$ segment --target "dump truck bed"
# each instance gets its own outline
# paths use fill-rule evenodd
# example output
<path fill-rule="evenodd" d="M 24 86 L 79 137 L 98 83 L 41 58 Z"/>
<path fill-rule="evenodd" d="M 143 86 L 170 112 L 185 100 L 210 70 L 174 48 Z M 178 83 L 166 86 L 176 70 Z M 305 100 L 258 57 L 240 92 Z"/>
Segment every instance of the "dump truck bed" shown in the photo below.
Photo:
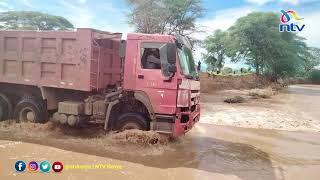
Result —
<path fill-rule="evenodd" d="M 0 31 L 0 82 L 29 85 L 33 85 L 41 87 L 52 87 L 76 90 L 85 91 L 89 91 L 102 89 L 110 85 L 119 85 L 121 82 L 121 62 L 119 56 L 119 46 L 121 38 L 121 33 L 112 33 L 84 28 L 73 31 L 50 31 L 46 32 L 30 31 Z"/>

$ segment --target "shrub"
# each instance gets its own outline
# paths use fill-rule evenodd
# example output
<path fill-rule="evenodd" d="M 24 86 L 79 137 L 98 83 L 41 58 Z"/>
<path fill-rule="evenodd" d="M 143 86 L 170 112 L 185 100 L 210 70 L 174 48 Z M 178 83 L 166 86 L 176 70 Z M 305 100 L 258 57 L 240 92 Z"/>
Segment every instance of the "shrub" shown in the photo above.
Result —
<path fill-rule="evenodd" d="M 222 74 L 232 74 L 233 73 L 233 69 L 229 67 L 226 67 L 222 69 Z"/>
<path fill-rule="evenodd" d="M 320 83 L 320 70 L 316 69 L 315 69 L 311 71 L 309 75 L 309 79 L 314 83 Z"/>
<path fill-rule="evenodd" d="M 226 98 L 224 101 L 224 102 L 229 103 L 242 103 L 246 100 L 242 97 L 240 96 L 233 96 L 235 97 Z"/>
<path fill-rule="evenodd" d="M 273 90 L 271 89 L 273 88 L 268 88 L 266 89 L 251 89 L 248 94 L 248 95 L 253 97 L 256 98 L 260 97 L 261 98 L 269 98 L 275 94 Z"/>

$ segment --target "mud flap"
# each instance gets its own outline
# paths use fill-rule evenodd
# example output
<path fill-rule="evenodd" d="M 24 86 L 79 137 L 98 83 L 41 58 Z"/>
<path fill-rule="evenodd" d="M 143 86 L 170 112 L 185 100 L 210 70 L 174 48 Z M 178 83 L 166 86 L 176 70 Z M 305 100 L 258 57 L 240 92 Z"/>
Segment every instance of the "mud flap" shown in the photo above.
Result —
<path fill-rule="evenodd" d="M 108 125 L 110 117 L 111 111 L 114 105 L 118 104 L 119 102 L 119 100 L 115 100 L 115 101 L 109 103 L 107 110 L 105 121 L 104 129 L 107 130 L 108 129 Z"/>

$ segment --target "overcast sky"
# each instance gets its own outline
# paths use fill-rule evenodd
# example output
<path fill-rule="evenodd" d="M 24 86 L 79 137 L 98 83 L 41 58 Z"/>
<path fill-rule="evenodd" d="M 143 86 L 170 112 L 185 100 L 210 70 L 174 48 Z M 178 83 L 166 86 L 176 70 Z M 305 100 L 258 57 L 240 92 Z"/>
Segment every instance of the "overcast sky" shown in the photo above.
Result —
<path fill-rule="evenodd" d="M 272 11 L 278 13 L 280 18 L 280 10 L 283 9 L 285 10 L 290 9 L 296 10 L 299 16 L 304 18 L 303 23 L 306 25 L 302 32 L 299 32 L 299 35 L 305 37 L 308 45 L 311 46 L 320 47 L 320 0 L 203 0 L 203 4 L 207 11 L 206 15 L 202 18 L 198 20 L 197 24 L 206 32 L 196 35 L 202 39 L 203 39 L 217 29 L 226 30 L 240 17 L 255 11 Z M 89 27 L 114 32 L 114 31 L 125 33 L 132 32 L 133 28 L 128 25 L 126 21 L 126 14 L 130 11 L 126 4 L 125 0 L 0 0 L 0 12 L 11 10 L 22 10 L 39 11 L 65 17 L 77 27 Z M 199 49 L 195 53 L 197 61 L 201 57 L 200 54 L 204 51 Z M 234 66 L 232 64 L 226 63 L 230 66 Z"/>

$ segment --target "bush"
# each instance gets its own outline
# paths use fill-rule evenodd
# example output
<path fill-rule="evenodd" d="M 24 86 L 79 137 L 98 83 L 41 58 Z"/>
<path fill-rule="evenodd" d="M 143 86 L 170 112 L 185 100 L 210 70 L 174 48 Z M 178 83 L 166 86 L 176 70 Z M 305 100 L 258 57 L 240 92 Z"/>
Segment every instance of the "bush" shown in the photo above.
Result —
<path fill-rule="evenodd" d="M 241 68 L 240 71 L 241 73 L 248 73 L 249 71 L 249 70 L 245 68 Z M 242 69 L 242 72 L 241 71 Z"/>
<path fill-rule="evenodd" d="M 222 69 L 222 74 L 226 74 L 224 75 L 228 74 L 232 74 L 233 73 L 233 69 L 228 67 L 226 67 Z"/>
<path fill-rule="evenodd" d="M 320 85 L 320 70 L 316 69 L 315 69 L 311 71 L 309 75 L 309 79 L 314 83 L 319 83 Z"/>
<path fill-rule="evenodd" d="M 269 98 L 275 94 L 273 90 L 271 89 L 273 88 L 268 88 L 266 89 L 251 89 L 248 94 L 248 95 L 253 97 L 256 98 Z"/>
<path fill-rule="evenodd" d="M 224 101 L 224 102 L 229 103 L 242 103 L 246 100 L 242 97 L 240 96 L 233 96 L 235 97 L 226 98 Z"/>

